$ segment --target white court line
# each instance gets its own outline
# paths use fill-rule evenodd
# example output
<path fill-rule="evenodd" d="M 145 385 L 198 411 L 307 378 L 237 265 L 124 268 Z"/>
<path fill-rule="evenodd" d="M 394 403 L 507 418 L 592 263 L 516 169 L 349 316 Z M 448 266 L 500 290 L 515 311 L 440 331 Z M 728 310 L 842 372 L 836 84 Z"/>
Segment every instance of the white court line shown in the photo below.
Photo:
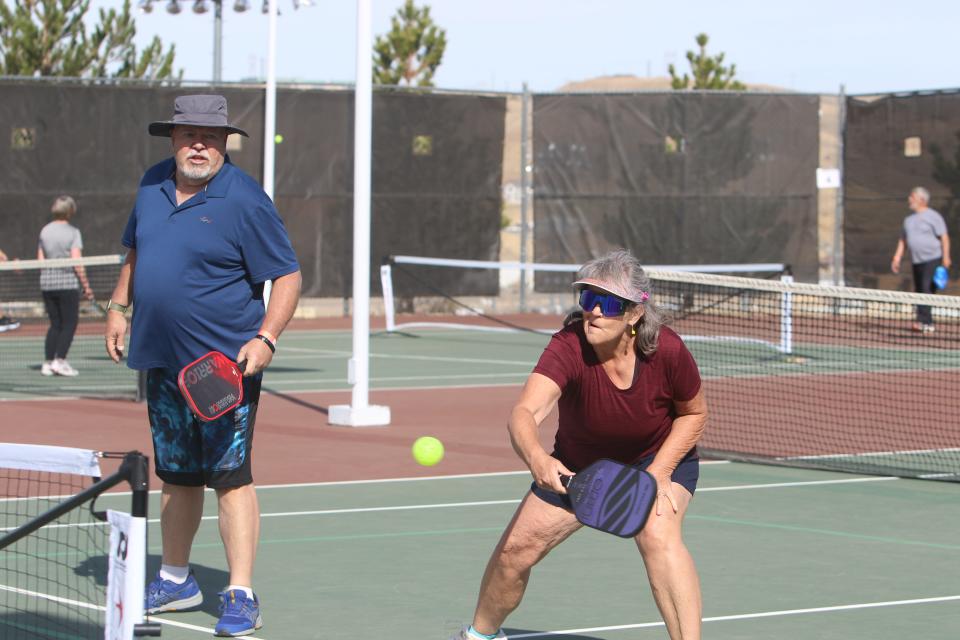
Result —
<path fill-rule="evenodd" d="M 721 487 L 715 487 L 697 488 L 696 492 L 725 491 L 732 491 L 746 489 L 791 487 L 796 486 L 821 485 L 854 483 L 859 482 L 872 482 L 898 480 L 902 478 L 890 476 L 879 476 L 875 477 L 849 478 L 832 480 L 810 481 L 801 481 L 777 483 L 758 484 L 748 485 L 740 485 Z"/>
<path fill-rule="evenodd" d="M 379 479 L 352 480 L 260 485 L 256 486 L 257 491 L 268 489 L 283 489 L 372 484 L 384 483 L 388 484 L 397 483 L 472 478 L 482 478 L 529 474 L 529 470 L 524 470 L 462 474 L 409 477 L 400 477 Z M 0 503 L 12 501 L 24 501 L 42 499 L 46 500 L 71 498 L 74 494 L 66 494 L 62 495 L 19 498 L 0 498 Z M 102 494 L 102 497 L 110 497 L 131 496 L 132 492 L 126 491 L 124 492 L 111 492 Z M 715 460 L 707 461 L 701 460 L 701 465 L 710 465 L 731 464 L 726 460 Z M 150 495 L 158 495 L 163 492 L 158 489 L 149 491 Z M 206 493 L 214 493 L 213 489 L 206 488 Z"/>
<path fill-rule="evenodd" d="M 261 518 L 307 516 L 400 511 L 516 504 L 520 502 L 520 498 L 499 500 L 385 506 L 379 507 L 349 508 L 321 510 L 275 512 L 260 513 Z M 760 489 L 809 486 L 899 480 L 895 477 L 869 477 L 818 481 L 805 481 L 699 488 L 696 492 L 719 491 L 732 491 L 750 489 Z M 403 482 L 416 480 L 441 479 L 451 476 L 438 476 L 427 478 L 401 478 L 389 481 L 351 481 L 295 485 L 273 485 L 268 488 L 305 487 L 344 484 L 363 484 L 379 482 Z M 51 524 L 44 529 L 105 526 L 104 522 Z M 219 519 L 217 515 L 202 516 L 203 521 L 211 521 Z M 528 472 L 503 472 L 495 475 L 520 475 Z M 466 474 L 458 477 L 479 477 L 487 474 Z M 148 519 L 148 523 L 160 523 L 158 518 Z M 0 529 L 0 533 L 13 528 Z"/>
<path fill-rule="evenodd" d="M 529 370 L 514 372 L 503 372 L 456 374 L 439 374 L 416 376 L 409 375 L 397 376 L 370 376 L 369 380 L 373 382 L 390 381 L 406 381 L 429 380 L 490 378 L 524 376 L 524 380 L 529 374 Z M 286 384 L 330 383 L 334 382 L 348 384 L 342 375 L 335 377 L 301 378 L 285 381 L 281 380 L 273 381 L 268 381 L 270 387 L 281 387 Z M 437 388 L 448 389 L 449 385 Z M 526 362 L 524 366 L 530 366 Z"/>
<path fill-rule="evenodd" d="M 154 616 L 150 616 L 150 622 L 154 622 L 175 627 L 203 633 L 207 635 L 214 635 L 215 629 L 172 620 L 168 618 L 162 618 Z M 243 638 L 249 638 L 252 640 L 266 640 L 263 635 L 256 634 L 244 635 Z"/>
<path fill-rule="evenodd" d="M 104 612 L 106 607 L 89 603 L 24 589 L 16 587 L 0 584 L 0 591 L 4 591 L 20 595 L 37 598 L 82 609 L 94 610 Z"/>
<path fill-rule="evenodd" d="M 105 606 L 84 602 L 52 595 L 5 585 L 0 585 L 0 590 L 24 596 L 31 597 L 77 608 L 103 612 L 107 610 Z M 154 616 L 149 616 L 149 621 L 191 630 L 202 632 L 208 635 L 213 635 L 214 629 L 171 620 Z M 257 635 L 244 636 L 259 640 L 265 640 L 263 636 Z"/>
<path fill-rule="evenodd" d="M 400 391 L 442 391 L 460 389 L 518 388 L 522 387 L 523 379 L 515 382 L 499 383 L 486 383 L 412 386 L 379 386 L 371 388 L 371 392 Z M 302 395 L 316 393 L 349 392 L 351 388 L 345 379 L 337 383 L 338 386 L 285 389 L 282 385 L 300 383 L 301 379 L 269 385 L 287 395 L 298 394 Z M 518 372 L 517 374 L 498 374 L 503 377 L 527 375 Z M 265 385 L 263 392 L 270 393 Z"/>
<path fill-rule="evenodd" d="M 407 355 L 401 354 L 369 353 L 371 358 L 406 360 L 415 360 L 462 363 L 514 365 L 518 366 L 531 367 L 530 359 L 520 361 L 496 359 L 467 358 L 419 355 L 413 354 Z M 311 354 L 284 357 L 283 360 L 298 360 L 319 357 L 339 357 L 350 358 L 353 354 L 347 351 L 323 350 L 313 350 Z M 307 351 L 302 348 L 298 351 Z"/>
<path fill-rule="evenodd" d="M 490 506 L 495 505 L 516 504 L 520 502 L 520 498 L 514 499 L 483 501 L 444 503 L 436 503 L 357 508 L 261 513 L 261 518 L 276 517 L 288 517 L 379 512 L 401 511 L 408 510 Z M 744 489 L 757 489 L 810 486 L 817 485 L 892 480 L 900 479 L 892 477 L 879 477 L 875 478 L 859 478 L 817 481 L 742 485 L 698 489 L 698 492 L 706 490 L 717 491 L 730 491 Z M 202 520 L 218 520 L 218 515 L 202 516 Z M 150 519 L 150 523 L 159 522 L 159 519 Z"/>
<path fill-rule="evenodd" d="M 960 595 L 953 595 L 918 599 L 863 603 L 825 607 L 760 612 L 723 616 L 706 617 L 702 619 L 703 623 L 751 619 L 803 614 L 839 611 L 941 602 L 960 600 Z M 657 627 L 663 627 L 664 622 L 655 622 L 551 631 L 516 634 L 510 634 L 510 640 L 518 640 L 524 638 L 533 638 L 572 634 Z"/>

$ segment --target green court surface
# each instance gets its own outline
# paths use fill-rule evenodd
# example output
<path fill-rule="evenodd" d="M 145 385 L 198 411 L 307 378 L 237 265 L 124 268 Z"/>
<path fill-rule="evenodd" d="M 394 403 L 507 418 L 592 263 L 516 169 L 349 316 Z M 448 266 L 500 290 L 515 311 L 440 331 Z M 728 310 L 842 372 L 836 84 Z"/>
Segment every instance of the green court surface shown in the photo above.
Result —
<path fill-rule="evenodd" d="M 704 638 L 740 640 L 777 638 L 868 639 L 960 638 L 960 549 L 955 533 L 960 525 L 960 503 L 957 484 L 837 474 L 731 463 L 704 463 L 698 492 L 688 514 L 684 533 L 701 575 L 704 601 Z M 293 640 L 446 639 L 471 616 L 482 571 L 489 554 L 530 482 L 526 472 L 470 476 L 268 487 L 258 489 L 263 515 L 255 585 L 262 603 L 265 625 L 256 638 Z M 647 585 L 642 562 L 633 542 L 584 528 L 535 568 L 524 602 L 505 624 L 510 638 L 630 639 L 667 637 Z M 207 598 L 201 610 L 156 616 L 167 640 L 188 640 L 209 634 L 216 621 L 215 593 L 227 580 L 211 495 L 191 559 Z M 159 525 L 151 524 L 150 570 L 155 572 L 159 551 Z"/>
<path fill-rule="evenodd" d="M 508 333 L 421 328 L 397 333 L 373 332 L 370 337 L 371 371 L 371 388 L 409 387 L 520 383 L 526 378 L 549 339 L 548 334 L 527 332 Z M 710 340 L 688 340 L 688 344 L 704 377 L 802 375 L 923 370 L 960 370 L 960 351 L 918 347 L 859 346 L 801 343 L 793 345 L 792 358 L 784 357 L 773 345 L 720 338 Z M 346 362 L 352 351 L 350 331 L 292 331 L 284 334 L 283 346 L 270 370 L 267 386 L 282 391 L 314 391 L 346 389 Z"/>
<path fill-rule="evenodd" d="M 711 461 L 702 465 L 700 484 L 686 519 L 685 538 L 698 566 L 704 594 L 704 637 L 723 640 L 780 639 L 944 639 L 960 637 L 960 486 L 952 482 L 925 481 Z M 447 639 L 471 617 L 484 564 L 531 480 L 526 472 L 258 487 L 263 519 L 254 586 L 262 601 L 265 627 L 253 637 L 269 640 Z M 504 627 L 510 638 L 565 638 L 585 640 L 619 640 L 667 637 L 648 587 L 641 557 L 632 542 L 585 529 L 562 545 L 536 568 L 523 602 Z M 489 333 L 423 329 L 403 334 L 371 334 L 371 389 L 434 389 L 522 384 L 549 338 L 534 333 Z M 795 391 L 802 379 L 778 377 L 820 373 L 837 374 L 883 371 L 960 371 L 957 351 L 906 348 L 796 344 L 797 360 L 784 359 L 766 345 L 689 342 L 705 378 L 755 377 L 753 387 L 778 379 Z M 346 389 L 351 331 L 287 331 L 263 385 L 266 392 L 280 395 Z M 209 637 L 217 618 L 216 593 L 227 584 L 226 562 L 216 523 L 216 500 L 209 494 L 204 518 L 193 548 L 192 564 L 207 598 L 200 610 L 155 616 L 168 640 Z M 13 388 L 18 377 L 40 375 L 0 359 L 0 397 L 8 399 L 44 397 L 45 393 Z M 160 564 L 159 500 L 155 494 L 150 506 L 149 574 Z M 99 506 L 128 509 L 129 497 L 104 496 Z M 759 407 L 734 396 L 726 400 L 753 414 Z M 800 409 L 805 415 L 821 408 L 822 398 L 813 398 Z M 455 473 L 441 462 L 437 473 Z"/>
<path fill-rule="evenodd" d="M 546 334 L 489 332 L 439 329 L 418 329 L 394 333 L 372 332 L 370 339 L 370 385 L 371 389 L 412 388 L 523 383 L 550 337 Z M 782 356 L 772 344 L 719 339 L 707 341 L 691 339 L 687 342 L 705 378 L 833 374 L 849 372 L 932 371 L 960 371 L 960 351 L 946 349 L 876 347 L 795 343 L 791 358 Z M 21 399 L 56 396 L 134 395 L 136 387 L 136 372 L 110 362 L 104 353 L 100 336 L 77 336 L 71 359 L 82 374 L 76 378 L 39 376 L 39 359 L 24 359 L 23 353 L 42 353 L 40 338 L 5 337 L 0 343 L 0 399 Z M 351 331 L 291 330 L 283 334 L 282 342 L 264 383 L 269 390 L 282 393 L 341 390 L 351 388 L 347 381 L 347 362 L 353 352 Z"/>

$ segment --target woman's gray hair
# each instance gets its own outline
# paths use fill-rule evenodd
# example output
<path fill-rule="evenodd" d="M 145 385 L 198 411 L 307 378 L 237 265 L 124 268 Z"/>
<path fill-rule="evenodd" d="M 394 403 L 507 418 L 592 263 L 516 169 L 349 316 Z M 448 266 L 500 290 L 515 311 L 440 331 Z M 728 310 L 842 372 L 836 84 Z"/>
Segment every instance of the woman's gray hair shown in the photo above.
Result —
<path fill-rule="evenodd" d="M 925 188 L 921 186 L 917 186 L 912 189 L 911 193 L 918 196 L 926 203 L 930 203 L 930 195 L 929 191 Z"/>
<path fill-rule="evenodd" d="M 626 250 L 615 250 L 585 263 L 577 273 L 577 280 L 588 279 L 609 283 L 615 289 L 627 295 L 620 296 L 644 301 L 636 304 L 642 304 L 645 312 L 634 326 L 636 331 L 635 342 L 637 352 L 642 358 L 652 356 L 657 349 L 660 327 L 668 321 L 655 302 L 651 282 L 639 261 Z"/>
<path fill-rule="evenodd" d="M 60 220 L 68 220 L 77 212 L 77 206 L 75 200 L 71 197 L 67 195 L 61 195 L 54 200 L 51 210 L 54 218 Z"/>

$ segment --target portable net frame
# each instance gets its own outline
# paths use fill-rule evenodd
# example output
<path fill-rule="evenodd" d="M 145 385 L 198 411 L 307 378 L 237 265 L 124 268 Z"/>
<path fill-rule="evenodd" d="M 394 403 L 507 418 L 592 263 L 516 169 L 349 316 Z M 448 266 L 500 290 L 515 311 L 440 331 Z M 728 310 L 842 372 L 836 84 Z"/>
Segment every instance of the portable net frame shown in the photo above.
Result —
<path fill-rule="evenodd" d="M 960 408 L 960 299 L 954 297 L 794 283 L 788 275 L 780 281 L 649 268 L 653 302 L 666 312 L 671 327 L 681 335 L 700 367 L 710 415 L 699 449 L 704 456 L 836 471 L 960 481 L 960 431 L 955 427 Z M 503 296 L 458 295 L 458 278 L 451 273 L 430 283 L 467 316 L 481 314 L 499 322 L 485 322 L 504 330 L 530 329 L 535 323 L 503 314 Z M 546 294 L 564 302 L 547 308 L 551 323 L 539 330 L 551 333 L 559 328 L 563 312 L 576 308 L 570 273 L 561 273 L 567 292 Z M 917 304 L 930 306 L 936 327 L 934 332 L 913 331 Z M 404 296 L 403 285 L 394 281 L 383 289 L 390 327 L 388 296 Z M 403 270 L 429 276 L 442 267 L 405 264 Z M 475 266 L 471 275 L 463 267 L 461 290 L 476 291 L 469 283 L 479 277 Z M 393 329 L 431 325 L 427 322 L 393 323 Z M 547 282 L 556 275 L 549 269 L 533 278 Z M 424 296 L 422 284 L 412 289 Z M 420 308 L 424 300 L 411 295 Z"/>
<path fill-rule="evenodd" d="M 0 395 L 8 397 L 50 396 L 97 397 L 142 399 L 140 377 L 137 372 L 112 362 L 106 353 L 103 339 L 106 304 L 116 284 L 124 258 L 120 255 L 106 255 L 72 259 L 30 260 L 15 260 L 0 262 L 0 314 L 13 322 L 0 327 L 0 368 Z M 88 300 L 80 293 L 78 326 L 66 358 L 79 373 L 77 377 L 41 376 L 41 365 L 45 357 L 44 345 L 50 322 L 46 309 L 43 292 L 50 289 L 78 289 L 78 272 L 82 268 L 94 294 L 94 300 Z"/>
<path fill-rule="evenodd" d="M 137 636 L 159 635 L 159 626 L 143 622 L 143 590 L 146 555 L 146 529 L 148 482 L 148 460 L 137 452 L 114 454 L 62 447 L 0 443 L 0 637 L 9 640 L 39 640 L 88 639 L 129 640 Z M 132 490 L 129 513 L 96 510 L 96 500 L 108 490 L 126 482 Z M 117 472 L 101 480 L 99 459 L 107 457 L 124 458 Z"/>

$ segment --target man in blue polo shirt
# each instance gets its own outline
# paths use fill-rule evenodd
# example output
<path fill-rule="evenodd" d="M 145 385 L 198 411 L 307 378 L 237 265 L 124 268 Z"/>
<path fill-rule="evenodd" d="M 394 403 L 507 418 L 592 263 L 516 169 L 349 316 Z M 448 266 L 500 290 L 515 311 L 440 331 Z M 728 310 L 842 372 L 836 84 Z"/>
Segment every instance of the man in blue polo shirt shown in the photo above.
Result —
<path fill-rule="evenodd" d="M 263 370 L 270 364 L 279 337 L 298 305 L 301 278 L 298 263 L 283 224 L 272 202 L 257 182 L 230 163 L 225 151 L 228 134 L 248 135 L 228 122 L 226 99 L 220 96 L 196 95 L 176 98 L 173 120 L 150 123 L 149 134 L 171 138 L 174 156 L 150 168 L 144 175 L 121 242 L 130 249 L 108 307 L 105 337 L 107 353 L 117 363 L 123 355 L 127 307 L 134 305 L 128 367 L 147 371 L 147 402 L 155 453 L 156 474 L 163 480 L 161 522 L 163 554 L 160 572 L 147 588 L 144 607 L 149 614 L 200 606 L 203 596 L 189 566 L 190 549 L 201 519 L 205 485 L 215 490 L 219 508 L 219 524 L 230 573 L 230 583 L 221 594 L 221 617 L 215 629 L 218 636 L 245 635 L 262 626 L 259 602 L 252 589 L 252 573 L 259 532 L 259 509 L 251 473 L 251 446 Z M 243 404 L 213 422 L 202 422 L 193 416 L 178 389 L 177 376 L 181 368 L 214 349 L 245 363 Z M 273 280 L 269 309 L 264 309 L 263 284 Z"/>

